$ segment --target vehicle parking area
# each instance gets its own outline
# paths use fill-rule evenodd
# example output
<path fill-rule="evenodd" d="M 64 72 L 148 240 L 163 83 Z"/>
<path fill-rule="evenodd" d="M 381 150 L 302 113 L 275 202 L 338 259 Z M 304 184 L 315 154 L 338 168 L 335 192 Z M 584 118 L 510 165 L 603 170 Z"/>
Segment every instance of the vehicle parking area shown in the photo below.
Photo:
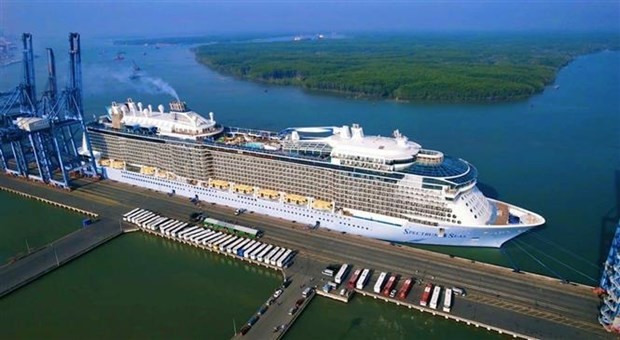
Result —
<path fill-rule="evenodd" d="M 421 277 L 410 276 L 384 270 L 378 270 L 371 268 L 365 268 L 351 264 L 332 264 L 327 266 L 320 272 L 321 278 L 318 294 L 341 301 L 348 302 L 357 292 L 374 297 L 380 297 L 390 302 L 415 305 L 433 310 L 438 310 L 449 314 L 455 304 L 455 300 L 465 298 L 466 294 L 465 290 L 455 285 L 441 285 Z"/>
<path fill-rule="evenodd" d="M 257 307 L 257 311 L 238 332 L 237 337 L 244 337 L 262 339 L 278 339 L 291 327 L 296 319 L 315 296 L 319 295 L 345 302 L 359 293 L 373 297 L 381 297 L 391 302 L 420 306 L 421 300 L 426 300 L 426 306 L 422 308 L 441 313 L 449 313 L 465 296 L 466 292 L 459 287 L 433 284 L 421 278 L 417 278 L 386 271 L 360 267 L 353 264 L 347 264 L 343 271 L 344 264 L 328 264 L 299 255 L 292 266 L 286 269 L 286 279 L 261 306 Z M 444 310 L 447 289 L 451 289 L 448 307 Z M 424 288 L 431 284 L 431 292 L 428 297 L 424 298 Z M 435 287 L 440 287 L 432 307 L 431 304 Z M 454 288 L 460 290 L 458 295 L 454 293 Z M 396 277 L 389 283 L 391 276 Z M 365 277 L 361 276 L 367 269 Z"/>

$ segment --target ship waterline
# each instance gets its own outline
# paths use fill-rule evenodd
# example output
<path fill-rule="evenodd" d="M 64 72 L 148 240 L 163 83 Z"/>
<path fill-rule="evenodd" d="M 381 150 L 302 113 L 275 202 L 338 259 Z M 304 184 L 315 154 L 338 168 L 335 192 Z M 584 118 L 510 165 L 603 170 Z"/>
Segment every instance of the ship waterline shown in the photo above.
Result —
<path fill-rule="evenodd" d="M 477 170 L 464 160 L 445 156 L 439 151 L 427 150 L 395 131 L 393 137 L 366 136 L 359 125 L 336 127 L 293 128 L 278 132 L 223 127 L 215 122 L 213 113 L 206 119 L 177 102 L 171 104 L 171 111 L 167 114 L 160 105 L 158 113 L 129 101 L 122 105 L 114 104 L 108 115 L 88 127 L 92 145 L 106 178 L 155 190 L 251 211 L 345 233 L 397 242 L 461 246 L 496 247 L 546 221 L 540 215 L 506 203 L 486 198 L 476 187 Z"/>

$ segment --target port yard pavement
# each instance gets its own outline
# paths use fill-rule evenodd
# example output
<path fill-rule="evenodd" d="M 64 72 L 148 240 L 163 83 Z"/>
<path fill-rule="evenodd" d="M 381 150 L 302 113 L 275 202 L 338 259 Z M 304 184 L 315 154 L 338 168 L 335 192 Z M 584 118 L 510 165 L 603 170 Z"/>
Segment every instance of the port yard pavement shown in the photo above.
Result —
<path fill-rule="evenodd" d="M 408 247 L 393 246 L 385 242 L 322 230 L 305 230 L 302 225 L 249 212 L 233 217 L 233 209 L 201 202 L 203 210 L 216 219 L 231 220 L 242 225 L 257 227 L 265 232 L 264 241 L 299 250 L 301 255 L 323 263 L 351 263 L 358 267 L 374 268 L 377 272 L 381 268 L 403 275 L 409 275 L 425 281 L 447 286 L 458 285 L 468 289 L 467 299 L 456 299 L 452 314 L 534 337 L 549 338 L 603 338 L 610 337 L 597 322 L 597 308 L 599 300 L 587 287 L 576 285 L 561 285 L 558 280 L 530 274 L 518 274 L 506 269 Z M 87 179 L 79 179 L 77 189 L 70 193 L 6 176 L 0 176 L 0 185 L 92 211 L 109 218 L 118 217 L 136 207 L 154 210 L 165 216 L 186 220 L 190 213 L 199 209 L 183 197 L 171 197 L 146 189 L 108 181 L 95 182 Z M 460 308 L 463 301 L 472 304 L 468 310 Z"/>

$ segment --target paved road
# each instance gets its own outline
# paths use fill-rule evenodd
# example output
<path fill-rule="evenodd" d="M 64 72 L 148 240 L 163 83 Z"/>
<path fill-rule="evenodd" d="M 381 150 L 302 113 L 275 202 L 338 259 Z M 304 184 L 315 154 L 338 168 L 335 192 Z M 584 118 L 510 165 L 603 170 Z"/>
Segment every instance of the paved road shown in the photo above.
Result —
<path fill-rule="evenodd" d="M 79 256 L 115 237 L 122 233 L 118 222 L 113 220 L 103 219 L 88 227 L 80 229 L 64 237 L 33 253 L 14 262 L 0 267 L 0 297 L 4 296 Z"/>
<path fill-rule="evenodd" d="M 23 182 L 10 177 L 0 176 L 0 184 L 62 202 L 99 213 L 103 216 L 116 217 L 135 207 L 149 208 L 171 217 L 186 219 L 191 212 L 202 209 L 215 218 L 257 227 L 265 231 L 265 240 L 299 250 L 304 254 L 325 263 L 351 263 L 380 271 L 385 270 L 446 286 L 456 285 L 466 288 L 469 293 L 463 304 L 455 302 L 454 313 L 482 322 L 502 327 L 507 326 L 515 331 L 537 337 L 556 338 L 562 334 L 564 338 L 609 337 L 596 321 L 598 300 L 588 287 L 562 284 L 558 281 L 531 274 L 515 273 L 508 269 L 483 264 L 404 246 L 395 246 L 385 242 L 331 232 L 323 229 L 309 230 L 298 224 L 248 212 L 239 216 L 232 216 L 233 209 L 209 204 L 198 207 L 191 204 L 187 199 L 157 194 L 147 189 L 106 181 L 94 183 L 84 179 L 79 182 L 81 186 L 70 194 Z M 417 286 L 411 295 L 418 294 L 422 286 Z"/>

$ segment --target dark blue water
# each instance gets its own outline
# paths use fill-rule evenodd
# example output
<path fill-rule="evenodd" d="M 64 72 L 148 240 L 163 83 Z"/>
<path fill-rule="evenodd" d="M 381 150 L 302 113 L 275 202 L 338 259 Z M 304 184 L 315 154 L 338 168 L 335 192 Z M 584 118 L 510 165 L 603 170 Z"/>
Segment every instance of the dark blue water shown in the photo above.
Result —
<path fill-rule="evenodd" d="M 613 227 L 618 217 L 620 170 L 620 99 L 620 52 L 604 52 L 579 57 L 559 72 L 556 82 L 557 89 L 550 87 L 541 94 L 522 102 L 482 105 L 464 105 L 416 104 L 352 99 L 306 93 L 302 90 L 248 83 L 219 75 L 196 63 L 187 47 L 171 46 L 158 49 L 142 46 L 112 46 L 110 41 L 96 41 L 83 37 L 85 106 L 88 117 L 105 114 L 105 105 L 131 97 L 136 101 L 154 104 L 165 104 L 173 97 L 158 90 L 147 80 L 129 81 L 133 60 L 149 75 L 167 82 L 196 111 L 206 114 L 211 111 L 222 124 L 276 130 L 292 126 L 312 126 L 360 123 L 368 134 L 389 135 L 395 128 L 425 147 L 466 159 L 479 169 L 481 189 L 489 195 L 539 213 L 547 219 L 546 225 L 507 244 L 505 250 L 515 264 L 523 269 L 595 285 Z M 512 264 L 500 250 L 445 247 L 423 247 L 460 256 L 507 265 Z M 0 69 L 0 90 L 19 82 L 19 67 Z M 64 72 L 66 43 L 51 42 L 58 46 L 59 72 Z M 121 49 L 127 57 L 123 62 L 112 60 Z M 43 61 L 41 57 L 37 61 L 38 73 L 44 73 Z"/>

